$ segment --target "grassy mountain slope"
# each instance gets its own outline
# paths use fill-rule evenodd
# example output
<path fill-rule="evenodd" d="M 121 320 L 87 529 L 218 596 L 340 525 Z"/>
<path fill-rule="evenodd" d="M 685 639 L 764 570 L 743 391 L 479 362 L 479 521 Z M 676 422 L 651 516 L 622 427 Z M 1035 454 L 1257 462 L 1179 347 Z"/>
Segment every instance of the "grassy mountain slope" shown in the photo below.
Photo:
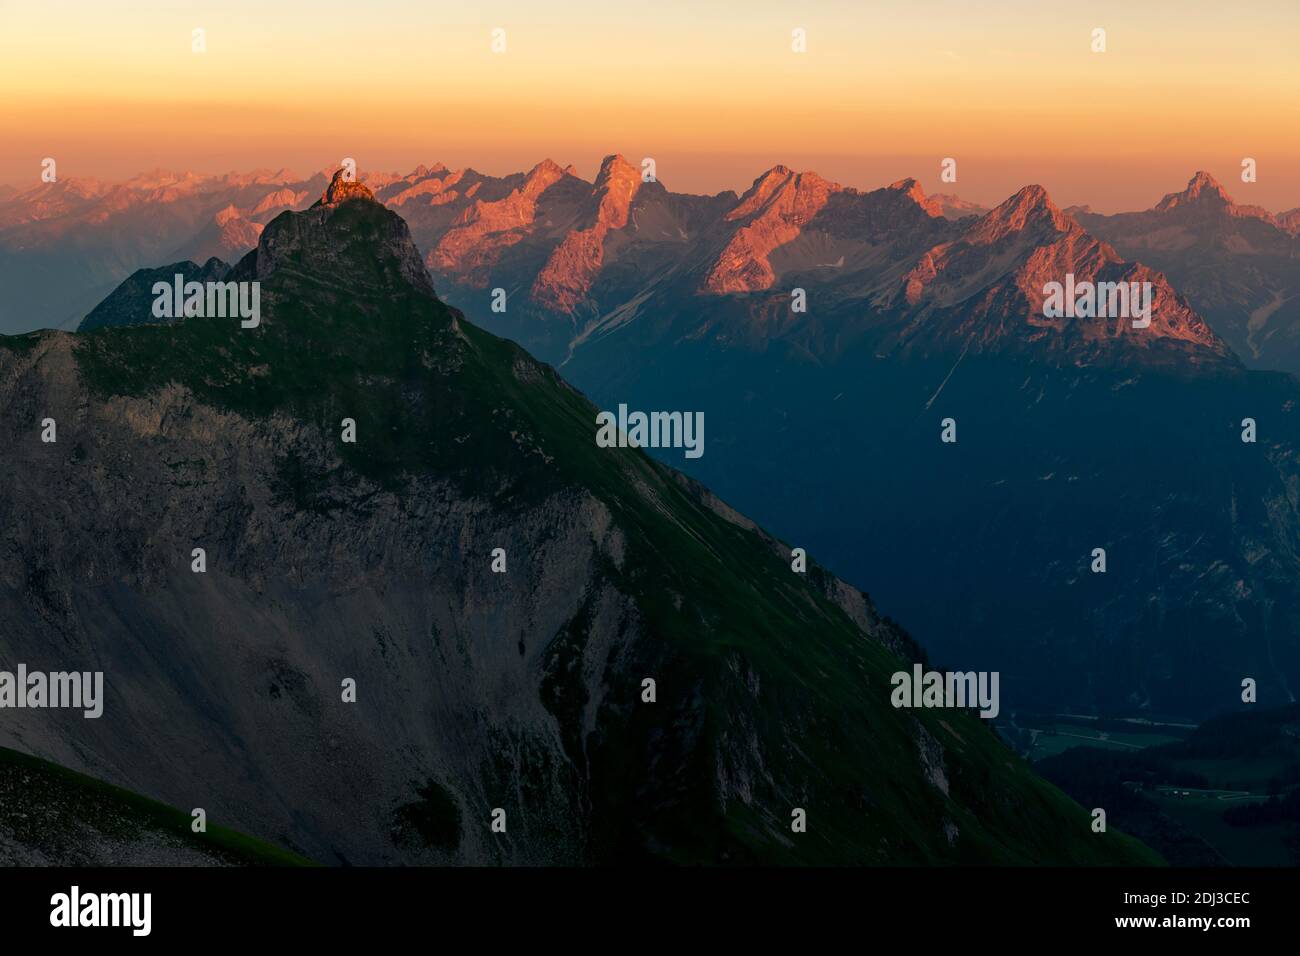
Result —
<path fill-rule="evenodd" d="M 204 834 L 193 833 L 190 814 L 17 751 L 0 747 L 0 865 L 303 865 L 309 862 L 294 854 L 211 823 Z"/>

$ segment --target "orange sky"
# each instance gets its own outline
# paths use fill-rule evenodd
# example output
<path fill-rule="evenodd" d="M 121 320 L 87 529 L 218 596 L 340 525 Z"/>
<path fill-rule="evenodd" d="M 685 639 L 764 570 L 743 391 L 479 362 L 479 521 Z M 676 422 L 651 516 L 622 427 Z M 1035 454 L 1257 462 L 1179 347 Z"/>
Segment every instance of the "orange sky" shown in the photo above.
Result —
<path fill-rule="evenodd" d="M 651 3 L 384 2 L 258 0 L 22 3 L 0 0 L 0 183 L 35 184 L 43 157 L 56 157 L 61 176 L 123 177 L 157 166 L 206 172 L 287 166 L 307 172 L 356 156 L 361 167 L 403 171 L 434 160 L 499 173 L 525 168 L 547 155 L 590 176 L 606 152 L 656 159 L 659 179 L 672 189 L 705 192 L 742 187 L 777 161 L 865 188 L 913 174 L 927 188 L 994 203 L 1027 182 L 1041 182 L 1061 205 L 1085 202 L 1106 211 L 1148 206 L 1205 167 L 1239 200 L 1279 210 L 1300 204 L 1300 3 L 1121 2 L 803 2 L 663 0 Z M 1247 155 L 1258 161 L 1258 183 L 1240 182 L 1240 162 Z M 958 160 L 957 184 L 938 182 L 943 157 Z M 1090 52 L 1093 28 L 1106 29 L 1106 53 Z M 791 51 L 794 28 L 807 30 L 807 53 Z M 505 52 L 491 52 L 492 29 L 505 29 Z M 193 29 L 205 30 L 206 53 L 192 52 Z"/>

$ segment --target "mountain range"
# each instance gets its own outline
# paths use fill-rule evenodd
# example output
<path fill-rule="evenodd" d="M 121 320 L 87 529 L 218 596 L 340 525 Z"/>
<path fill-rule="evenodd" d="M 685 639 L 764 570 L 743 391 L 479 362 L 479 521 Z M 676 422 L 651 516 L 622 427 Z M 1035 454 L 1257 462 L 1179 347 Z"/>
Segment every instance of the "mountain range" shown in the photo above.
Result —
<path fill-rule="evenodd" d="M 599 404 L 706 410 L 712 451 L 698 462 L 674 461 L 778 533 L 799 538 L 841 575 L 876 592 L 942 660 L 974 665 L 995 654 L 1039 710 L 1054 701 L 1110 712 L 1159 710 L 1200 719 L 1234 702 L 1231 688 L 1250 675 L 1287 702 L 1297 681 L 1294 459 L 1291 379 L 1247 370 L 1258 363 L 1248 336 L 1285 362 L 1287 312 L 1281 307 L 1250 329 L 1256 270 L 1270 268 L 1285 301 L 1294 216 L 1239 206 L 1204 172 L 1148 213 L 1108 216 L 1058 208 L 1041 187 L 1026 187 L 992 210 L 925 194 L 913 179 L 865 193 L 777 165 L 742 194 L 676 195 L 619 156 L 609 156 L 592 184 L 550 160 L 505 178 L 423 165 L 408 175 L 362 175 L 378 199 L 404 217 L 441 296 L 479 323 L 552 363 Z M 160 214 L 167 189 L 234 222 L 257 223 L 283 208 L 303 208 L 326 177 L 285 185 L 286 173 L 203 179 L 158 174 L 135 181 L 136 204 Z M 1045 317 L 1044 287 L 1070 274 L 1078 281 L 1150 283 L 1152 326 Z M 139 271 L 89 313 L 81 327 L 136 323 L 158 277 L 220 275 L 229 267 L 209 245 L 185 262 Z M 939 420 L 961 409 L 961 424 L 980 428 L 978 447 L 957 443 L 963 476 L 933 454 Z M 1205 459 L 1205 441 L 1234 441 L 1246 417 L 1268 418 L 1259 443 Z M 1125 584 L 1083 572 L 1095 547 L 1125 552 Z M 1226 311 L 1198 301 L 1211 280 L 1237 288 Z M 158 262 L 178 256 L 184 242 L 157 248 Z M 794 308 L 794 289 L 804 290 L 805 312 Z M 936 601 L 927 581 L 948 582 Z M 1063 647 L 1073 667 L 1054 666 Z M 1127 479 L 1141 461 L 1144 481 Z"/>
<path fill-rule="evenodd" d="M 522 347 L 482 330 L 439 299 L 408 225 L 364 186 L 335 176 L 309 208 L 278 213 L 234 266 L 209 258 L 198 273 L 260 285 L 261 323 L 250 329 L 229 318 L 153 319 L 138 274 L 100 305 L 82 332 L 43 331 L 0 339 L 0 432 L 10 453 L 0 459 L 0 653 L 34 667 L 104 671 L 103 718 L 26 708 L 5 714 L 3 743 L 177 807 L 204 807 L 210 820 L 320 863 L 1152 863 L 1158 858 L 1118 831 L 1093 833 L 1089 814 L 1039 778 L 977 717 L 963 710 L 898 710 L 889 703 L 892 672 L 928 660 L 915 641 L 859 590 L 818 567 L 794 568 L 791 549 L 696 481 L 632 448 L 599 448 L 593 440 L 596 407 Z M 552 270 L 538 269 L 537 294 L 557 303 L 603 272 L 628 184 L 615 168 Z M 57 421 L 57 442 L 41 441 L 44 418 Z"/>
<path fill-rule="evenodd" d="M 771 287 L 779 276 L 802 274 L 837 300 L 863 293 L 887 274 L 888 259 L 916 265 L 929 240 L 956 237 L 956 222 L 990 211 L 953 195 L 925 196 L 913 179 L 864 193 L 776 165 L 742 195 L 695 196 L 672 193 L 619 156 L 609 156 L 592 184 L 548 159 L 526 172 L 499 177 L 437 164 L 405 174 L 361 174 L 380 200 L 407 219 L 434 279 L 454 297 L 473 296 L 490 275 L 511 294 L 514 334 L 544 358 L 562 357 L 567 346 L 626 304 L 623 285 L 644 287 L 671 273 L 704 267 L 703 288 L 714 295 L 751 293 Z M 0 307 L 0 332 L 73 326 L 130 272 L 171 262 L 235 261 L 255 246 L 259 230 L 282 209 L 304 209 L 326 187 L 327 172 L 302 178 L 286 170 L 205 176 L 156 170 L 117 184 L 76 177 L 0 195 L 0 279 L 11 293 Z M 1199 171 L 1182 192 L 1171 193 L 1148 212 L 1103 216 L 1077 206 L 1063 212 L 1125 259 L 1157 270 L 1251 367 L 1299 371 L 1295 282 L 1300 208 L 1273 215 L 1258 207 L 1236 204 L 1210 175 Z"/>
<path fill-rule="evenodd" d="M 494 182 L 437 167 L 377 185 L 377 198 L 402 207 L 441 294 L 476 321 L 552 362 L 600 406 L 699 409 L 710 423 L 710 452 L 698 461 L 666 458 L 781 535 L 806 545 L 840 575 L 871 590 L 939 659 L 956 666 L 1001 669 L 1019 706 L 1200 718 L 1239 706 L 1241 682 L 1250 677 L 1274 703 L 1290 702 L 1300 677 L 1296 385 L 1289 375 L 1262 371 L 1222 311 L 1202 308 L 1178 279 L 1249 274 L 1259 266 L 1231 230 L 1256 230 L 1281 249 L 1295 248 L 1287 218 L 1233 205 L 1205 173 L 1149 213 L 1156 220 L 1202 217 L 1184 228 L 1215 262 L 1212 269 L 1172 254 L 1151 264 L 1150 247 L 1178 248 L 1172 227 L 1133 227 L 1147 245 L 1130 248 L 1116 218 L 1059 209 L 1041 186 L 1027 186 L 990 211 L 927 197 L 913 179 L 863 193 L 778 165 L 757 178 L 743 195 L 677 196 L 612 155 L 591 185 L 551 162 Z M 1069 276 L 1078 282 L 1150 284 L 1151 325 L 1137 330 L 1127 318 L 1048 318 L 1045 287 Z M 1285 366 L 1286 312 L 1277 311 L 1274 356 Z M 1275 285 L 1296 280 L 1287 253 L 1277 253 Z M 959 427 L 955 445 L 940 442 L 941 422 L 951 417 Z M 1247 418 L 1260 428 L 1257 442 L 1243 442 Z M 1094 572 L 1098 547 L 1112 563 Z"/>
<path fill-rule="evenodd" d="M 1197 172 L 1183 191 L 1166 195 L 1151 211 L 1101 216 L 1082 209 L 1075 214 L 1080 223 L 1130 257 L 1140 259 L 1163 271 L 1233 349 L 1254 367 L 1300 372 L 1300 208 L 1273 215 L 1256 206 L 1238 205 L 1209 173 Z"/>

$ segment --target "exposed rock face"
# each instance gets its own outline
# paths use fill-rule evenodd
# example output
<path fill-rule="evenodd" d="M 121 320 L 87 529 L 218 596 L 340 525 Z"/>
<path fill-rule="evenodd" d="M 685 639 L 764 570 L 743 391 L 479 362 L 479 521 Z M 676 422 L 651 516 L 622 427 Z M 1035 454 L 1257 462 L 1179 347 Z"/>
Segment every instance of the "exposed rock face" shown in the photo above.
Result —
<path fill-rule="evenodd" d="M 115 185 L 71 178 L 34 187 L 0 203 L 0 282 L 6 293 L 0 300 L 0 334 L 50 326 L 71 328 L 135 269 L 154 269 L 159 263 L 192 260 L 199 263 L 214 255 L 230 263 L 257 245 L 256 229 L 283 208 L 296 208 L 320 195 L 328 180 L 323 176 L 301 181 L 286 171 L 217 176 L 169 173 L 159 170 Z"/>
<path fill-rule="evenodd" d="M 769 288 L 775 280 L 775 274 L 768 260 L 768 254 L 797 237 L 801 228 L 821 211 L 832 194 L 841 188 L 813 173 L 795 173 L 783 166 L 776 166 L 757 179 L 734 210 L 726 217 L 728 221 L 746 221 L 724 248 L 705 279 L 703 288 L 712 293 L 748 292 Z"/>
<path fill-rule="evenodd" d="M 232 274 L 262 281 L 263 322 L 253 331 L 213 318 L 155 327 L 0 340 L 0 441 L 11 450 L 0 463 L 0 652 L 48 670 L 92 667 L 105 671 L 105 715 L 97 721 L 45 710 L 14 711 L 0 727 L 0 740 L 229 824 L 327 863 L 544 863 L 664 860 L 681 862 L 1144 861 L 1151 858 L 1120 834 L 1091 835 L 1084 811 L 1035 779 L 977 719 L 963 713 L 901 715 L 889 705 L 889 676 L 915 648 L 866 598 L 815 567 L 792 574 L 789 550 L 686 479 L 633 450 L 596 447 L 593 406 L 518 347 L 482 332 L 435 299 L 402 219 L 365 198 L 279 215 Z M 819 823 L 802 842 L 790 840 L 790 807 L 815 806 Z M 57 419 L 58 442 L 40 442 L 38 422 Z M 506 809 L 508 832 L 491 832 L 492 809 Z M 354 419 L 358 442 L 339 441 L 342 418 Z M 204 548 L 207 568 L 196 574 L 193 548 Z M 503 574 L 492 571 L 495 548 L 509 561 Z M 355 680 L 355 704 L 340 692 Z"/>
<path fill-rule="evenodd" d="M 918 181 L 909 177 L 891 184 L 887 189 L 901 194 L 932 217 L 940 217 L 944 215 L 943 205 L 934 198 L 926 196 Z"/>
<path fill-rule="evenodd" d="M 1042 188 L 1026 188 L 980 218 L 935 218 L 906 181 L 871 193 L 836 190 L 792 238 L 764 256 L 774 280 L 766 290 L 699 294 L 718 254 L 789 185 L 790 170 L 773 170 L 741 200 L 722 198 L 677 241 L 619 246 L 589 296 L 593 317 L 551 353 L 576 384 L 607 407 L 631 397 L 664 407 L 696 407 L 728 429 L 726 450 L 684 466 L 735 505 L 786 536 L 809 537 L 848 579 L 890 596 L 883 604 L 919 630 L 939 661 L 1004 670 L 1004 685 L 1048 708 L 1070 699 L 1083 708 L 1131 716 L 1154 708 L 1197 718 L 1237 705 L 1223 690 L 1236 672 L 1259 671 L 1283 701 L 1300 685 L 1300 643 L 1290 638 L 1300 617 L 1299 519 L 1293 502 L 1299 397 L 1277 377 L 1247 375 L 1232 350 L 1144 253 L 1124 252 L 1057 208 Z M 1045 285 L 1074 282 L 1152 284 L 1151 326 L 1134 329 L 1131 317 L 1045 316 Z M 1105 538 L 1132 554 L 1155 555 L 1099 593 L 1085 558 Z M 1283 234 L 1258 218 L 1224 215 L 1217 236 L 1256 240 Z M 1270 449 L 1262 456 L 1239 439 L 1246 407 L 1270 421 Z M 937 424 L 948 415 L 960 422 L 961 444 L 940 444 Z M 808 291 L 808 313 L 791 310 L 792 287 Z M 1189 238 L 1202 232 L 1165 219 L 1175 212 L 1151 214 Z M 1013 606 L 1019 623 L 1011 626 L 992 609 Z M 523 340 L 522 323 L 497 326 Z M 944 580 L 941 603 L 927 582 Z M 524 318 L 543 328 L 547 315 Z"/>
<path fill-rule="evenodd" d="M 624 228 L 628 223 L 631 203 L 641 184 L 640 172 L 619 154 L 604 159 L 593 192 L 597 204 L 593 222 L 566 235 L 538 274 L 531 291 L 532 298 L 544 306 L 560 312 L 571 312 L 588 292 L 603 262 L 605 240 L 610 231 Z"/>
<path fill-rule="evenodd" d="M 963 243 L 969 246 L 990 246 L 1011 236 L 1026 240 L 1054 238 L 1056 234 L 1082 231 L 1078 224 L 1062 213 L 1050 199 L 1045 189 L 1039 185 L 1030 185 L 1023 188 L 973 224 L 962 236 Z"/>
<path fill-rule="evenodd" d="M 366 199 L 374 201 L 374 194 L 368 186 L 356 180 L 348 180 L 345 169 L 339 169 L 334 173 L 330 183 L 319 202 L 325 205 L 335 205 L 351 199 Z"/>
<path fill-rule="evenodd" d="M 530 171 L 521 187 L 500 200 L 477 200 L 462 213 L 458 221 L 442 238 L 428 256 L 431 267 L 450 272 L 469 284 L 481 284 L 504 250 L 525 238 L 534 227 L 538 199 L 542 193 L 567 174 L 553 161 L 545 160 Z M 460 178 L 454 174 L 439 184 L 439 194 Z M 412 198 L 413 190 L 408 190 L 395 197 L 405 202 Z"/>
<path fill-rule="evenodd" d="M 438 205 L 454 202 L 459 196 L 459 192 L 454 188 L 465 178 L 466 170 L 450 171 L 442 164 L 437 164 L 431 169 L 421 166 L 403 184 L 384 199 L 385 205 L 401 207 L 409 203 L 423 202 L 428 205 Z"/>
<path fill-rule="evenodd" d="M 417 241 L 434 246 L 426 261 L 459 302 L 482 304 L 478 289 L 529 287 L 527 301 L 513 300 L 508 315 L 475 314 L 546 358 L 560 362 L 580 346 L 646 314 L 650 300 L 684 301 L 699 294 L 742 297 L 750 320 L 738 333 L 752 343 L 792 334 L 811 339 L 831 338 L 843 348 L 864 337 L 882 336 L 887 346 L 931 353 L 945 349 L 1016 352 L 1045 349 L 1058 362 L 1170 363 L 1189 353 L 1195 362 L 1233 363 L 1227 346 L 1160 272 L 1098 240 L 1054 205 L 1041 186 L 1026 187 L 991 212 L 961 201 L 948 210 L 910 178 L 867 193 L 843 188 L 815 174 L 777 166 L 758 178 L 742 198 L 675 196 L 658 183 L 640 184 L 636 169 L 619 157 L 608 157 L 589 196 L 580 195 L 582 182 L 549 162 L 540 165 L 498 198 L 449 201 L 448 209 L 461 208 L 456 224 L 438 228 L 411 191 L 435 188 L 424 178 L 384 196 L 421 215 Z M 1125 322 L 1045 318 L 1042 287 L 1069 274 L 1078 282 L 1152 284 L 1154 323 L 1140 335 L 1126 333 Z M 857 301 L 870 303 L 874 315 L 861 315 L 835 331 L 824 327 L 826 310 Z M 781 296 L 797 285 L 816 297 L 817 309 L 808 316 L 794 316 Z M 1222 191 L 1203 177 L 1193 182 L 1177 209 L 1210 201 Z"/>
<path fill-rule="evenodd" d="M 1244 213 L 1210 177 L 1198 176 L 1156 210 L 1102 217 L 1080 206 L 1061 213 L 1040 189 L 1025 190 L 984 217 L 936 218 L 909 181 L 866 193 L 837 189 L 790 240 L 763 254 L 772 284 L 756 291 L 699 294 L 718 257 L 795 173 L 775 169 L 749 196 L 746 215 L 729 220 L 741 197 L 676 195 L 659 183 L 638 186 L 623 227 L 606 231 L 588 290 L 569 313 L 522 296 L 569 234 L 591 227 L 598 202 L 591 185 L 567 174 L 537 194 L 531 225 L 497 252 L 476 261 L 472 244 L 462 251 L 473 285 L 433 266 L 439 290 L 485 324 L 558 364 L 579 387 L 608 406 L 635 393 L 732 423 L 732 443 L 687 466 L 745 512 L 831 556 L 843 573 L 888 595 L 885 605 L 922 633 L 942 660 L 983 661 L 992 652 L 1050 698 L 1113 711 L 1164 706 L 1198 718 L 1222 702 L 1216 695 L 1239 671 L 1264 674 L 1271 694 L 1285 700 L 1300 684 L 1296 641 L 1300 609 L 1293 419 L 1300 402 L 1276 377 L 1243 373 L 1205 323 L 1252 364 L 1300 369 L 1300 295 L 1295 238 L 1281 222 Z M 526 178 L 427 169 L 385 181 L 376 196 L 399 205 L 422 249 L 433 250 L 474 201 L 496 202 L 525 187 Z M 1155 289 L 1153 325 L 1045 318 L 1042 287 L 1071 271 L 1079 281 L 1151 281 Z M 1102 536 L 1143 557 L 1126 575 L 1111 574 L 1103 606 L 1076 563 Z M 958 409 L 963 438 L 959 474 L 927 424 Z M 129 199 L 130 189 L 95 192 L 77 223 Z M 197 187 L 182 177 L 160 177 L 139 188 L 185 194 Z M 1247 413 L 1261 422 L 1261 446 L 1242 445 L 1237 434 Z M 484 288 L 512 289 L 509 314 L 492 314 Z M 806 286 L 812 305 L 807 315 L 791 313 L 789 289 Z M 946 604 L 915 584 L 937 576 L 948 582 Z M 1013 634 L 992 606 L 1014 606 L 1021 625 Z M 1207 443 L 1222 439 L 1232 450 L 1207 460 Z M 324 286 L 340 305 L 349 301 L 342 282 Z M 1007 561 L 984 574 L 991 552 Z M 76 196 L 41 194 L 76 206 Z"/>

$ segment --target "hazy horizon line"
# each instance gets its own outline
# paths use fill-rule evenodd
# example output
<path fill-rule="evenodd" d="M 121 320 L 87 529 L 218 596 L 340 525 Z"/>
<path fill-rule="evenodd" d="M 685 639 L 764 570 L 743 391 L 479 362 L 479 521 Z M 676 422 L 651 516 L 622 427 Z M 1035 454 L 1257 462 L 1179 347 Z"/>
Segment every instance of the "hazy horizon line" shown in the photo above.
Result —
<path fill-rule="evenodd" d="M 1026 186 L 1042 185 L 1055 205 L 1062 209 L 1081 206 L 1100 211 L 1093 203 L 1057 201 L 1051 187 L 1029 180 L 1011 191 L 998 193 L 999 199 L 971 198 L 980 192 L 963 191 L 959 182 L 927 186 L 923 178 L 914 174 L 893 179 L 883 178 L 874 185 L 863 185 L 823 174 L 812 166 L 777 160 L 768 164 L 739 185 L 725 186 L 710 192 L 687 188 L 678 190 L 657 176 L 657 180 L 667 190 L 676 194 L 713 197 L 729 192 L 741 197 L 754 181 L 779 165 L 799 174 L 815 174 L 841 187 L 865 193 L 884 188 L 910 178 L 920 184 L 926 196 L 949 196 L 989 208 L 994 208 Z M 272 180 L 277 184 L 303 183 L 317 175 L 328 176 L 342 164 L 329 164 L 303 172 L 302 167 L 287 164 L 260 164 L 243 168 L 179 167 L 164 165 L 145 166 L 128 175 L 81 173 L 59 177 L 63 181 L 91 181 L 119 186 L 150 173 L 169 174 L 180 178 L 217 179 L 228 176 L 250 175 L 256 172 L 287 173 L 294 178 Z M 358 176 L 388 175 L 403 178 L 421 166 L 431 170 L 440 166 L 454 172 L 471 170 L 497 179 L 526 173 L 541 162 L 551 161 L 586 182 L 594 183 L 604 158 L 619 155 L 633 165 L 637 165 L 625 152 L 614 151 L 601 154 L 594 167 L 595 174 L 585 174 L 576 162 L 558 160 L 549 154 L 522 167 L 515 166 L 499 172 L 505 163 L 464 164 L 458 165 L 438 160 L 419 160 L 405 170 L 380 166 L 363 167 Z M 1245 200 L 1231 190 L 1231 180 L 1209 173 L 1237 206 L 1262 208 L 1271 215 L 1279 215 L 1300 208 L 1300 196 L 1290 204 L 1272 206 Z M 1210 164 L 1199 164 L 1187 176 L 1153 198 L 1148 206 L 1117 208 L 1103 214 L 1147 211 L 1166 196 L 1184 191 L 1192 180 Z M 45 184 L 38 181 L 0 180 L 0 189 L 11 188 L 19 195 Z"/>

